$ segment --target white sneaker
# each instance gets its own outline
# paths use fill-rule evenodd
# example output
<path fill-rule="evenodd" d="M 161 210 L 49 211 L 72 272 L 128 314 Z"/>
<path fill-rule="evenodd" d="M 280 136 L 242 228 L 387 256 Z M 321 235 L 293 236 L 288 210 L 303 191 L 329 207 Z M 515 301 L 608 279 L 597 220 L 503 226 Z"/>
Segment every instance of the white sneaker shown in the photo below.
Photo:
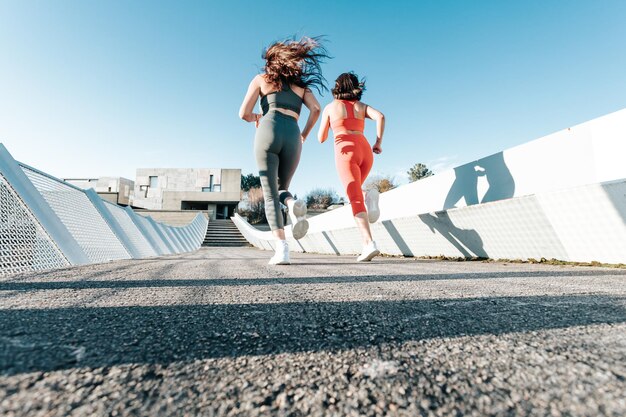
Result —
<path fill-rule="evenodd" d="M 380 252 L 377 247 L 376 243 L 373 241 L 364 247 L 361 255 L 357 257 L 357 262 L 366 262 L 370 261 L 376 256 L 380 254 Z"/>
<path fill-rule="evenodd" d="M 378 205 L 379 199 L 379 191 L 375 189 L 371 189 L 366 192 L 365 199 L 365 203 L 367 210 L 368 215 L 368 219 L 370 223 L 375 223 L 379 219 L 380 215 L 380 210 Z"/>
<path fill-rule="evenodd" d="M 298 240 L 304 237 L 308 231 L 309 225 L 308 221 L 306 219 L 307 207 L 305 201 L 299 200 L 291 199 L 287 204 L 288 209 L 292 227 L 292 232 L 293 238 Z"/>
<path fill-rule="evenodd" d="M 283 240 L 276 241 L 275 253 L 268 263 L 270 265 L 290 265 L 289 252 L 289 247 L 287 242 Z"/>

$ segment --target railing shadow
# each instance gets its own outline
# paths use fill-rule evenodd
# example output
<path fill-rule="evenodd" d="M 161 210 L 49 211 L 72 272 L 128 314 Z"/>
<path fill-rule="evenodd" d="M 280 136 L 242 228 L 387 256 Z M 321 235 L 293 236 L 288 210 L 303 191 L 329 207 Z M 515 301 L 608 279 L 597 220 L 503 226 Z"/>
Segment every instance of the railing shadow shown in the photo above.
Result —
<path fill-rule="evenodd" d="M 8 375 L 36 371 L 48 371 L 78 367 L 102 367 L 128 363 L 157 363 L 166 365 L 175 362 L 216 358 L 312 351 L 351 349 L 435 338 L 536 331 L 606 323 L 626 323 L 626 299 L 618 297 L 583 295 L 574 296 L 494 297 L 488 298 L 363 302 L 209 305 L 194 305 L 137 307 L 0 310 L 0 374 Z"/>
<path fill-rule="evenodd" d="M 479 258 L 488 258 L 489 256 L 484 249 L 483 242 L 478 232 L 472 229 L 462 229 L 454 225 L 447 212 L 442 211 L 431 214 L 431 213 L 418 215 L 421 221 L 428 226 L 433 233 L 437 231 L 447 240 L 466 258 L 478 257 Z"/>
<path fill-rule="evenodd" d="M 451 187 L 445 200 L 443 208 L 444 210 L 456 207 L 456 204 L 463 198 L 467 206 L 510 198 L 514 196 L 515 190 L 515 181 L 504 160 L 503 152 L 500 152 L 455 168 L 455 180 Z M 478 177 L 485 176 L 488 183 L 489 187 L 482 199 L 479 200 L 478 193 Z"/>
<path fill-rule="evenodd" d="M 326 284 L 404 282 L 469 280 L 529 278 L 542 279 L 552 279 L 558 277 L 584 277 L 621 276 L 626 279 L 626 270 L 622 269 L 588 270 L 580 269 L 564 271 L 553 270 L 548 272 L 544 271 L 509 271 L 465 273 L 424 274 L 357 275 L 294 277 L 224 278 L 207 278 L 137 279 L 111 280 L 88 279 L 51 281 L 12 281 L 0 282 L 0 291 L 19 291 L 23 292 L 32 291 L 59 290 L 69 289 L 74 290 L 103 289 L 158 288 L 232 286 L 258 286 Z M 171 268 L 165 268 L 165 273 Z"/>

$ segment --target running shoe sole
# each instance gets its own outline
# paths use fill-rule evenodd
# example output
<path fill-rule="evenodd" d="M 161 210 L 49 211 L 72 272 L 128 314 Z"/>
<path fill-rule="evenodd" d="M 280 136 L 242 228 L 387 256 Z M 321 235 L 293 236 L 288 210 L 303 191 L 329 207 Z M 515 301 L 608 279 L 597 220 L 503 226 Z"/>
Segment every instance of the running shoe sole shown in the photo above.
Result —
<path fill-rule="evenodd" d="M 308 221 L 303 218 L 298 220 L 296 223 L 292 224 L 292 234 L 294 239 L 298 240 L 304 237 L 308 231 L 309 225 Z"/>
<path fill-rule="evenodd" d="M 294 239 L 298 240 L 304 237 L 308 231 L 309 226 L 308 222 L 305 217 L 307 211 L 307 207 L 305 202 L 301 200 L 296 200 L 291 207 L 290 217 L 292 224 L 292 234 Z"/>
<path fill-rule="evenodd" d="M 307 212 L 307 207 L 304 201 L 300 200 L 297 200 L 293 205 L 293 215 L 297 218 L 305 216 Z"/>

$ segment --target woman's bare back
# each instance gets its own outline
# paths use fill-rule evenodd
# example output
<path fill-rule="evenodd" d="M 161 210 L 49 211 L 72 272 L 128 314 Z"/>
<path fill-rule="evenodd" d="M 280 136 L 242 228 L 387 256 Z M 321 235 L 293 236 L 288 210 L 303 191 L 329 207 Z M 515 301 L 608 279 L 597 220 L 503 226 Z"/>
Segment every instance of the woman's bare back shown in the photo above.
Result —
<path fill-rule="evenodd" d="M 348 117 L 346 107 L 342 100 L 335 99 L 329 106 L 329 114 L 330 120 L 344 119 Z M 364 119 L 367 117 L 366 113 L 367 105 L 359 101 L 354 101 L 354 117 L 358 119 Z"/>

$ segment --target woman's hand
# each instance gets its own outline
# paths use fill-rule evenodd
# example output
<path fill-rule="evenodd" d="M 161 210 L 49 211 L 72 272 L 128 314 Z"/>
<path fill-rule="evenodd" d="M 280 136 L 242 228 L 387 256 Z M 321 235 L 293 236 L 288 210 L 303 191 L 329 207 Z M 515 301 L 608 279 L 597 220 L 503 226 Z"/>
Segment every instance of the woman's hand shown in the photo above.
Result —
<path fill-rule="evenodd" d="M 306 137 L 301 134 L 301 138 L 299 139 L 301 139 L 301 143 L 304 144 L 306 140 Z"/>
<path fill-rule="evenodd" d="M 373 147 L 372 146 L 373 153 L 377 154 L 381 154 L 382 152 L 382 148 L 380 143 L 378 142 L 377 141 Z"/>
<path fill-rule="evenodd" d="M 260 119 L 261 119 L 262 115 L 263 114 L 257 114 L 253 115 L 255 116 L 255 127 L 258 128 Z"/>

